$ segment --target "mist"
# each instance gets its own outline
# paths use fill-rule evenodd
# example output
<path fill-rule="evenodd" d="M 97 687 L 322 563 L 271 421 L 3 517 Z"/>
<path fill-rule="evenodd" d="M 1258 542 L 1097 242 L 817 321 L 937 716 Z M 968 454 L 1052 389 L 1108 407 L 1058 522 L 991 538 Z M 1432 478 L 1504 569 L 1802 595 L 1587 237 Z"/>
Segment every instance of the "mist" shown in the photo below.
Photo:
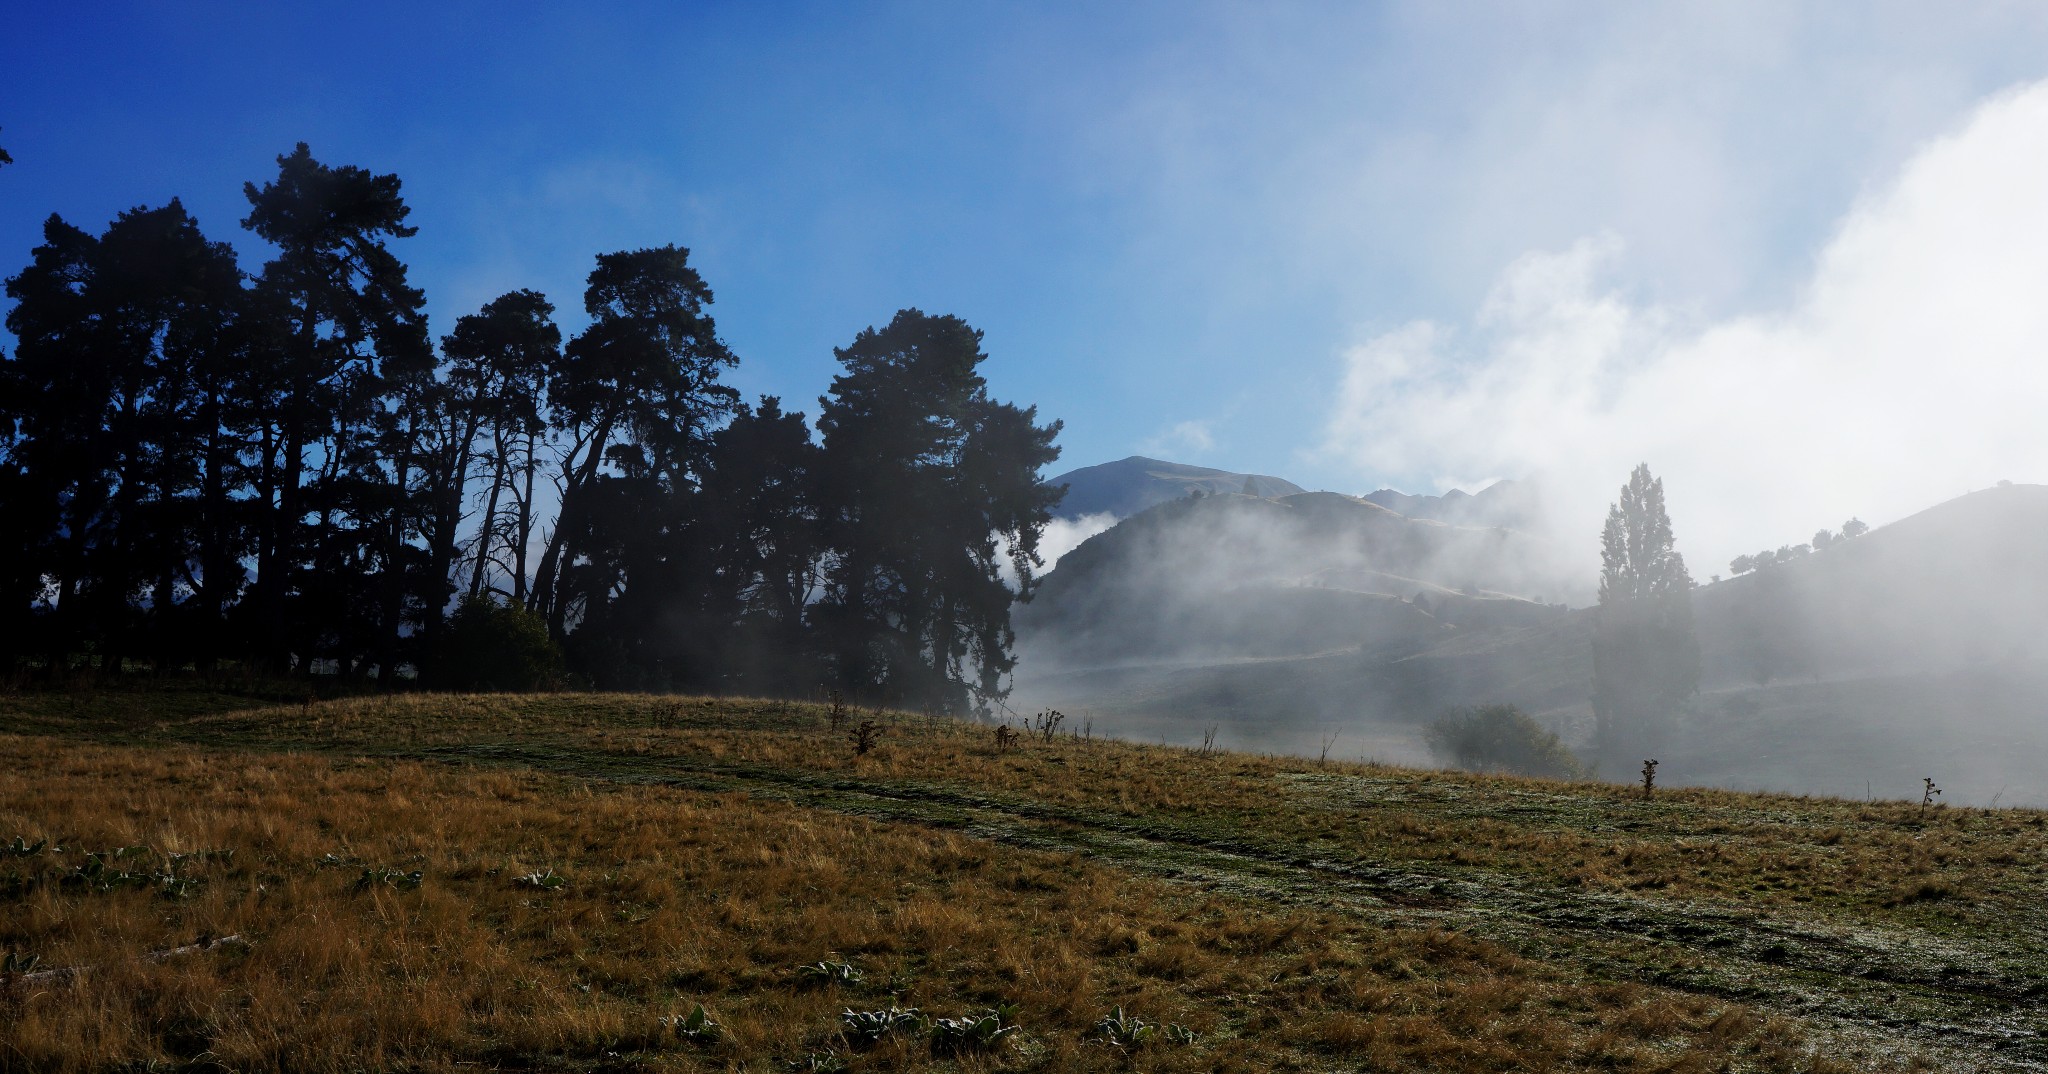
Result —
<path fill-rule="evenodd" d="M 1957 803 L 2048 804 L 2048 646 L 2048 561 L 2038 547 L 2048 519 L 2048 444 L 2038 433 L 2040 400 L 2048 395 L 2048 166 L 2048 83 L 2030 83 L 1986 101 L 1847 206 L 1800 281 L 1772 307 L 1721 316 L 1642 296 L 1625 278 L 1627 238 L 1606 232 L 1513 260 L 1466 323 L 1418 320 L 1369 335 L 1347 351 L 1315 452 L 1362 475 L 1407 475 L 1411 494 L 1485 489 L 1506 478 L 1520 491 L 1514 512 L 1439 520 L 1372 512 L 1346 497 L 1229 498 L 1157 508 L 1068 552 L 1032 608 L 1020 612 L 1019 702 L 1086 707 L 1101 726 L 1138 737 L 1314 754 L 1334 740 L 1336 754 L 1433 764 L 1420 730 L 1454 706 L 1512 703 L 1583 752 L 1593 736 L 1590 647 L 1601 521 L 1631 467 L 1645 461 L 1664 483 L 1678 550 L 1689 564 L 1703 669 L 1662 770 L 1672 782 L 1851 796 L 1906 797 L 1934 777 Z M 1735 577 L 1734 558 L 1783 547 L 1787 560 Z M 1877 527 L 1854 540 L 1840 537 L 1850 518 Z"/>
<path fill-rule="evenodd" d="M 1680 548 L 1701 578 L 1720 572 L 1734 555 L 1798 541 L 1853 516 L 1878 524 L 1972 489 L 2048 476 L 2048 443 L 2037 434 L 2039 402 L 2047 383 L 2048 200 L 2048 85 L 2037 82 L 1991 99 L 1850 206 L 1812 260 L 1812 271 L 1777 308 L 1707 320 L 1680 306 L 1636 301 L 1616 273 L 1627 240 L 1612 234 L 1592 235 L 1562 250 L 1530 252 L 1508 266 L 1467 325 L 1415 321 L 1373 336 L 1349 350 L 1319 450 L 1366 473 L 1409 475 L 1424 490 L 1464 486 L 1499 476 L 1542 476 L 1552 534 L 1592 571 L 1601 517 L 1621 476 L 1644 460 L 1666 481 Z"/>

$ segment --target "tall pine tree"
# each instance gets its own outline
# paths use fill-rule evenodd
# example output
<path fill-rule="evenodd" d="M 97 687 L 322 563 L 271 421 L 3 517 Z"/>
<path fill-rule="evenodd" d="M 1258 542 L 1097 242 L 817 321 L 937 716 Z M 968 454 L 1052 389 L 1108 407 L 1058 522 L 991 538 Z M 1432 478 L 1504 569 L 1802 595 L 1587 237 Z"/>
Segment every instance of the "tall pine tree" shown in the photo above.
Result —
<path fill-rule="evenodd" d="M 842 685 L 857 695 L 900 704 L 933 704 L 957 711 L 986 705 L 1004 696 L 1003 679 L 1014 665 L 1010 606 L 1036 586 L 1037 542 L 1062 491 L 1039 480 L 1039 470 L 1059 456 L 1053 442 L 1061 424 L 1035 425 L 1036 410 L 992 401 L 977 367 L 985 360 L 979 332 L 960 319 L 906 309 L 882 329 L 868 329 L 836 354 L 845 369 L 820 404 L 824 449 L 825 530 L 832 554 L 818 620 Z M 1001 569 L 1007 559 L 1022 591 L 1012 591 Z"/>
<path fill-rule="evenodd" d="M 1630 771 L 1664 747 L 1681 706 L 1697 691 L 1701 666 L 1690 601 L 1691 579 L 1675 544 L 1661 480 L 1653 478 L 1646 464 L 1637 466 L 1610 510 L 1602 535 L 1602 568 L 1594 643 L 1594 708 L 1597 722 L 1599 762 L 1609 775 Z"/>

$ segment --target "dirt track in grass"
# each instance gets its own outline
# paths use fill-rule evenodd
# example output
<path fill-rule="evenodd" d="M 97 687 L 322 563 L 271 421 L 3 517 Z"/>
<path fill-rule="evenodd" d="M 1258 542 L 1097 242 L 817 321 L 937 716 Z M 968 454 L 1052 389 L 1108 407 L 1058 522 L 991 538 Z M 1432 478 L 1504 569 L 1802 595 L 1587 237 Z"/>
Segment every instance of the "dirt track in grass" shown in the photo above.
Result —
<path fill-rule="evenodd" d="M 950 979 L 953 1004 L 1023 1001 L 1031 1046 L 966 1061 L 1062 1070 L 1127 1058 L 1090 1034 L 1124 989 L 1200 1035 L 1195 1045 L 1147 1047 L 1140 1065 L 1174 1068 L 1500 1069 L 1862 1069 L 1919 1064 L 1942 1070 L 2048 1069 L 2041 891 L 2042 815 L 1685 791 L 1645 800 L 1617 786 L 1526 781 L 1179 750 L 1054 735 L 999 749 L 989 728 L 884 712 L 883 746 L 857 759 L 821 707 L 772 702 L 593 695 L 373 698 L 209 712 L 191 702 L 155 710 L 141 700 L 38 704 L 36 697 L 0 699 L 0 729 L 47 736 L 16 748 L 65 751 L 79 740 L 123 744 L 139 757 L 189 756 L 220 765 L 292 751 L 306 764 L 373 764 L 467 779 L 510 778 L 825 821 L 1084 871 L 1147 893 L 1045 912 L 1098 928 L 1131 905 L 1196 900 L 1220 920 L 1295 922 L 1320 944 L 1312 961 L 1205 988 L 1201 955 L 1243 973 L 1248 962 L 1180 908 L 1116 925 L 1143 939 L 1074 941 L 1091 985 L 1062 1003 Z M 832 1005 L 735 1029 L 726 1044 L 766 1062 L 836 1054 L 857 1065 L 878 1060 L 837 1037 Z M 692 994 L 674 983 L 633 1000 L 644 1022 L 661 1003 L 768 1011 L 773 973 Z M 603 1047 L 644 1064 L 744 1063 L 743 1055 L 657 1048 L 643 1026 Z M 1459 1027 L 1439 1002 L 1482 1003 L 1487 989 L 1512 986 L 1495 1018 Z M 1449 1040 L 1492 1041 L 1493 1052 L 1453 1053 L 1423 1042 L 1425 1025 Z M 34 818 L 16 803 L 0 814 L 0 840 Z M 1264 1005 L 1300 1006 L 1300 1018 L 1259 1020 Z M 571 1050 L 566 1039 L 522 1045 L 535 1056 Z M 1432 981 L 1423 1005 L 1400 982 Z M 1477 978 L 1451 971 L 1475 960 L 1489 969 Z M 496 1042 L 508 1031 L 484 1026 L 472 1039 Z M 1392 989 L 1377 1007 L 1359 989 Z M 918 1002 L 947 1003 L 929 983 Z M 919 1051 L 920 1063 L 960 1063 Z M 471 1054 L 446 1042 L 435 1055 Z"/>

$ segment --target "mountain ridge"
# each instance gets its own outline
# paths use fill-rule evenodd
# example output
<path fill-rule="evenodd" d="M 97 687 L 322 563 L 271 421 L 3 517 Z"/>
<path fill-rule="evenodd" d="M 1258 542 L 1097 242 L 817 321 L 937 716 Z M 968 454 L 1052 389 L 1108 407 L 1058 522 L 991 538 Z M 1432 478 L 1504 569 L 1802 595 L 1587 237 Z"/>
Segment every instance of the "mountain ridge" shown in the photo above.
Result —
<path fill-rule="evenodd" d="M 1102 514 L 1126 518 L 1162 503 L 1200 491 L 1206 493 L 1249 493 L 1262 497 L 1294 495 L 1306 491 L 1292 482 L 1273 476 L 1233 472 L 1133 455 L 1121 460 L 1071 470 L 1049 480 L 1049 484 L 1069 486 L 1065 496 L 1054 510 L 1055 517 L 1070 519 Z"/>

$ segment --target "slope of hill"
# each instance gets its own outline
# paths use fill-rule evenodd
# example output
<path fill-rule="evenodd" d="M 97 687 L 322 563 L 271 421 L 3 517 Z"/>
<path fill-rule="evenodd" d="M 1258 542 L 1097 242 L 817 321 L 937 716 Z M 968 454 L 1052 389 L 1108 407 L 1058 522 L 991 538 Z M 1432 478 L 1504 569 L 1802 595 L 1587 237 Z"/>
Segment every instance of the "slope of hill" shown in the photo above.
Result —
<path fill-rule="evenodd" d="M 880 743 L 857 755 L 825 706 L 770 701 L 618 695 L 384 696 L 260 707 L 229 697 L 214 711 L 147 692 L 0 695 L 0 747 L 27 778 L 1 782 L 0 924 L 11 951 L 0 985 L 10 1060 L 26 1069 L 408 1069 L 1249 1071 L 1317 1069 L 1804 1072 L 2048 1069 L 2048 922 L 2038 909 L 2044 814 L 1675 790 L 1647 799 L 1629 789 L 1157 747 L 1061 733 L 1000 740 L 990 726 L 872 710 Z"/>
<path fill-rule="evenodd" d="M 1485 621 L 1529 622 L 1555 613 L 1520 596 L 1554 579 L 1547 545 L 1515 530 L 1469 528 L 1407 518 L 1364 500 L 1332 493 L 1304 493 L 1271 499 L 1229 494 L 1191 497 L 1161 504 L 1093 537 L 1062 558 L 1032 602 L 1017 612 L 1021 646 L 1029 653 L 1097 664 L 1135 660 L 1199 660 L 1302 655 L 1336 649 L 1358 649 L 1391 655 L 1416 651 L 1438 640 L 1444 631 Z"/>
<path fill-rule="evenodd" d="M 1525 528 L 1536 522 L 1538 511 L 1537 492 L 1528 482 L 1496 481 L 1475 494 L 1454 489 L 1440 496 L 1413 495 L 1390 489 L 1382 489 L 1358 497 L 1411 518 L 1433 520 L 1467 526 Z"/>
<path fill-rule="evenodd" d="M 1839 794 L 1906 793 L 1924 776 L 1935 776 L 1954 801 L 2048 803 L 2048 586 L 2048 487 L 2019 485 L 1974 493 L 1792 562 L 1695 590 L 1694 606 L 1704 665 L 1702 687 L 1659 772 L 1673 782 Z M 1258 748 L 1316 752 L 1321 737 L 1340 732 L 1350 753 L 1427 762 L 1418 727 L 1449 706 L 1498 702 L 1519 704 L 1581 747 L 1591 740 L 1591 613 L 1498 599 L 1437 604 L 1446 594 L 1362 569 L 1324 570 L 1317 577 L 1362 593 L 1398 593 L 1411 609 L 1407 618 L 1326 615 L 1312 628 L 1274 629 L 1266 598 L 1207 579 L 1199 600 L 1127 565 L 1143 553 L 1089 570 L 1047 580 L 1047 608 L 1032 608 L 1018 693 L 1023 703 L 1087 710 L 1109 728 L 1155 739 L 1188 742 L 1217 725 L 1227 741 Z M 1240 544 L 1226 560 L 1248 579 L 1299 565 L 1298 552 Z M 1095 618 L 1117 624 L 1167 622 L 1171 630 L 1139 630 L 1137 647 L 1100 637 Z M 1110 546 L 1161 547 L 1163 538 L 1110 530 L 1093 556 L 1105 560 Z M 1215 644 L 1220 622 L 1246 624 L 1236 648 Z M 1069 648 L 1035 633 L 1041 626 L 1068 633 L 1081 643 Z M 1454 590 L 1479 578 L 1438 578 Z M 1204 641 L 1176 652 L 1171 641 Z"/>
<path fill-rule="evenodd" d="M 1069 519 L 1105 513 L 1120 518 L 1132 516 L 1160 503 L 1182 498 L 1197 490 L 1207 493 L 1247 493 L 1264 498 L 1302 493 L 1303 489 L 1281 478 L 1237 473 L 1134 456 L 1123 460 L 1077 469 L 1050 479 L 1050 485 L 1068 485 L 1068 493 L 1055 510 L 1056 516 Z"/>

